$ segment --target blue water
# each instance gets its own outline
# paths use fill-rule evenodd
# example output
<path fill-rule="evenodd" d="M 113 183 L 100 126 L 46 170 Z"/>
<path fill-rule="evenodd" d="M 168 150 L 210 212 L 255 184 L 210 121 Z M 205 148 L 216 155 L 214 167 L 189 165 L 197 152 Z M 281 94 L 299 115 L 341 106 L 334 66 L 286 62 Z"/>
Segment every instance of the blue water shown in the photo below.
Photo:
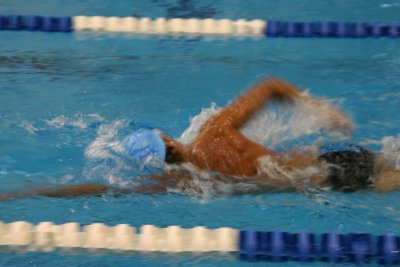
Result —
<path fill-rule="evenodd" d="M 264 75 L 275 75 L 290 81 L 318 96 L 330 99 L 351 115 L 357 125 L 351 141 L 365 144 L 377 151 L 382 150 L 382 140 L 389 137 L 393 145 L 399 144 L 400 122 L 399 114 L 400 98 L 400 41 L 393 39 L 266 39 L 154 37 L 96 34 L 59 34 L 19 32 L 0 32 L 0 167 L 1 191 L 16 190 L 52 184 L 69 184 L 98 182 L 122 185 L 136 182 L 133 175 L 114 166 L 115 162 L 90 158 L 84 153 L 96 138 L 112 135 L 114 141 L 140 126 L 157 127 L 177 138 L 190 124 L 190 119 L 215 102 L 219 106 L 223 106 L 253 82 Z M 34 223 L 45 221 L 60 223 L 75 221 L 85 224 L 100 222 L 110 225 L 128 223 L 134 226 L 153 224 L 162 227 L 170 225 L 244 228 L 296 230 L 307 229 L 314 232 L 335 231 L 341 232 L 400 233 L 400 208 L 398 192 L 383 194 L 369 192 L 350 194 L 328 192 L 309 196 L 296 193 L 214 197 L 189 196 L 178 194 L 156 195 L 129 195 L 116 198 L 108 196 L 67 199 L 30 198 L 0 203 L 0 220 L 6 222 L 25 220 Z M 179 1 L 76 1 L 41 1 L 32 5 L 20 0 L 2 0 L 0 4 L 1 13 L 8 14 L 142 16 L 241 18 L 251 19 L 256 18 L 306 20 L 341 20 L 396 21 L 400 10 L 400 2 L 393 0 L 377 1 L 330 1 L 328 6 L 322 1 Z M 2 254 L 0 266 L 53 266 L 57 265 L 80 266 L 161 266 L 166 265 L 233 266 L 248 265 L 233 258 L 211 255 L 167 255 L 163 254 L 120 256 L 110 255 L 102 256 L 28 253 L 20 255 Z M 287 266 L 302 266 L 291 261 Z M 118 177 L 117 182 L 109 177 Z"/>

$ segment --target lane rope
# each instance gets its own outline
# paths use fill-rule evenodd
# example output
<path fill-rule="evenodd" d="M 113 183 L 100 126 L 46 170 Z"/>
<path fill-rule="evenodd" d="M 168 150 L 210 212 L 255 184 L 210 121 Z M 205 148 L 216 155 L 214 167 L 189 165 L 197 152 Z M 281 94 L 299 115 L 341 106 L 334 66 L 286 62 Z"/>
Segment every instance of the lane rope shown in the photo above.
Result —
<path fill-rule="evenodd" d="M 79 223 L 73 222 L 57 225 L 50 222 L 42 222 L 36 225 L 23 221 L 8 223 L 0 223 L 0 246 L 12 252 L 29 252 L 33 251 L 44 252 L 58 251 L 67 252 L 116 252 L 120 253 L 151 252 L 178 253 L 185 252 L 200 253 L 213 252 L 237 254 L 239 259 L 249 261 L 262 261 L 283 262 L 289 260 L 304 262 L 320 261 L 333 263 L 340 262 L 349 262 L 359 264 L 375 261 L 385 265 L 400 264 L 400 236 L 389 234 L 377 236 L 364 233 L 351 233 L 347 234 L 331 233 L 314 234 L 306 231 L 291 233 L 280 231 L 274 231 L 238 230 L 226 227 L 214 229 L 209 229 L 202 226 L 186 229 L 179 226 L 171 226 L 164 228 L 159 228 L 153 225 L 145 225 L 138 229 L 126 224 L 121 224 L 114 226 L 108 226 L 101 223 L 95 223 L 81 227 Z"/>
<path fill-rule="evenodd" d="M 148 35 L 213 35 L 217 36 L 292 37 L 298 37 L 309 38 L 314 37 L 329 38 L 378 38 L 382 37 L 397 38 L 400 36 L 400 23 L 360 22 L 334 21 L 306 22 L 301 22 L 270 20 L 263 20 L 259 19 L 251 20 L 240 19 L 236 20 L 226 19 L 214 19 L 210 18 L 204 19 L 191 18 L 187 19 L 177 18 L 168 19 L 163 17 L 154 19 L 146 17 L 139 18 L 133 17 L 76 16 L 72 17 L 34 16 L 11 15 L 0 15 L 0 30 L 17 30 L 55 32 L 81 32 L 85 31 L 94 32 L 115 32 Z"/>

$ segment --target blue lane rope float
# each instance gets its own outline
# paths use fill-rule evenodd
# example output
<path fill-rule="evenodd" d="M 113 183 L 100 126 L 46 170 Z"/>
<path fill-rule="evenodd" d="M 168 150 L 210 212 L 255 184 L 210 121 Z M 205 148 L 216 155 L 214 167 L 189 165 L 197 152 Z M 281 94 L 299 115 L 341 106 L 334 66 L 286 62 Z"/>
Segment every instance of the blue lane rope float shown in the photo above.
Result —
<path fill-rule="evenodd" d="M 327 21 L 317 22 L 298 22 L 276 21 L 270 20 L 272 21 L 268 21 L 268 26 L 266 35 L 270 37 L 322 37 L 345 38 L 384 37 L 398 38 L 400 34 L 400 24 L 396 23 L 391 23 L 385 24 L 377 22 L 376 23 L 360 22 L 347 22 L 343 21 L 331 22 Z"/>
<path fill-rule="evenodd" d="M 171 226 L 164 228 L 159 228 L 152 225 L 144 225 L 139 230 L 126 224 L 120 224 L 112 227 L 99 223 L 92 224 L 81 227 L 78 223 L 72 222 L 60 225 L 56 225 L 50 222 L 42 222 L 36 225 L 23 221 L 19 221 L 6 224 L 0 221 L 0 246 L 8 251 L 25 252 L 33 251 L 44 252 L 58 251 L 71 252 L 110 252 L 129 253 L 150 251 L 155 252 L 172 253 L 191 252 L 198 253 L 217 252 L 222 253 L 237 254 L 239 259 L 247 261 L 261 261 L 284 262 L 290 260 L 306 263 L 316 261 L 333 263 L 344 262 L 359 264 L 374 262 L 387 265 L 400 264 L 400 236 L 390 234 L 377 236 L 364 233 L 351 233 L 347 234 L 331 233 L 316 234 L 304 231 L 293 233 L 281 231 L 274 231 L 238 230 L 226 227 L 215 229 L 208 229 L 202 226 L 186 229 L 176 226 Z"/>
<path fill-rule="evenodd" d="M 160 18 L 153 19 L 146 17 L 139 18 L 133 17 L 113 17 L 91 16 L 57 17 L 13 15 L 0 15 L 0 30 L 16 30 L 55 32 L 80 32 L 84 31 L 107 32 L 120 32 L 138 34 L 183 34 L 206 35 L 245 36 L 290 37 L 296 37 L 309 38 L 313 37 L 328 38 L 363 38 L 367 37 L 374 38 L 386 37 L 391 38 L 400 38 L 400 23 L 362 22 L 331 21 L 309 22 L 301 22 L 270 20 L 246 20 L 214 19 L 210 18 L 204 19 L 199 19 L 193 18 L 189 19 L 173 18 L 172 19 Z"/>
<path fill-rule="evenodd" d="M 391 234 L 375 236 L 369 234 L 361 233 L 340 234 L 336 233 L 326 233 L 319 235 L 306 232 L 290 233 L 278 231 L 266 232 L 250 230 L 240 231 L 239 250 L 240 259 L 254 261 L 260 261 L 264 260 L 276 262 L 283 262 L 289 260 L 304 262 L 310 262 L 318 260 L 325 262 L 335 263 L 340 262 L 349 262 L 357 264 L 369 263 L 375 261 L 381 264 L 392 265 L 400 263 L 400 237 Z"/>
<path fill-rule="evenodd" d="M 54 17 L 32 16 L 11 15 L 9 16 L 0 16 L 0 30 L 22 30 L 33 31 L 56 32 L 70 32 L 73 30 L 71 17 Z"/>

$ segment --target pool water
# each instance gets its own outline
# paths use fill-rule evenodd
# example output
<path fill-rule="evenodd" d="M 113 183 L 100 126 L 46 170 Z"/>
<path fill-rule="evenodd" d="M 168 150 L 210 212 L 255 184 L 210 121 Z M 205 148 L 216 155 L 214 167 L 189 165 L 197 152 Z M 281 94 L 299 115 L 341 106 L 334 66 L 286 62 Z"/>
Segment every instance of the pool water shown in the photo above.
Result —
<path fill-rule="evenodd" d="M 1 192 L 49 185 L 99 182 L 119 186 L 135 186 L 137 170 L 129 170 L 124 159 L 115 148 L 123 137 L 139 127 L 155 127 L 178 139 L 189 126 L 193 117 L 213 109 L 212 102 L 219 108 L 226 104 L 260 77 L 272 75 L 286 79 L 315 95 L 328 99 L 346 111 L 353 119 L 356 127 L 350 142 L 363 144 L 376 151 L 384 151 L 392 161 L 397 161 L 400 153 L 400 75 L 400 56 L 399 41 L 395 39 L 274 39 L 167 37 L 150 37 L 114 34 L 74 34 L 15 32 L 0 32 L 0 166 Z M 127 223 L 137 227 L 146 224 L 154 224 L 160 227 L 175 225 L 190 227 L 201 225 L 211 228 L 226 227 L 294 231 L 306 229 L 320 234 L 325 231 L 382 233 L 398 233 L 400 229 L 399 192 L 382 194 L 370 192 L 349 194 L 330 192 L 304 195 L 297 193 L 210 196 L 181 194 L 151 195 L 132 194 L 115 198 L 110 196 L 55 199 L 36 197 L 0 203 L 0 220 L 6 222 L 24 220 L 34 223 L 48 220 L 58 224 L 75 221 L 83 225 L 100 222 L 110 225 Z M 0 5 L 3 14 L 73 15 L 199 17 L 246 19 L 341 20 L 396 21 L 400 6 L 397 0 L 373 1 L 331 1 L 328 9 L 322 1 L 307 0 L 296 3 L 286 0 L 270 1 L 129 1 L 105 2 L 100 0 L 82 1 L 42 1 L 38 4 L 27 5 L 22 1 L 4 0 Z M 171 255 L 167 254 L 133 255 L 78 255 L 29 253 L 25 254 L 2 254 L 0 266 L 124 266 L 128 264 L 140 266 L 187 265 L 212 266 L 239 266 L 248 264 L 231 257 L 216 255 Z M 306 136 L 292 140 L 285 145 L 298 145 L 310 139 Z M 269 129 L 278 126 L 261 119 L 258 123 Z M 249 126 L 247 133 L 261 129 Z M 290 261 L 287 266 L 301 266 Z"/>

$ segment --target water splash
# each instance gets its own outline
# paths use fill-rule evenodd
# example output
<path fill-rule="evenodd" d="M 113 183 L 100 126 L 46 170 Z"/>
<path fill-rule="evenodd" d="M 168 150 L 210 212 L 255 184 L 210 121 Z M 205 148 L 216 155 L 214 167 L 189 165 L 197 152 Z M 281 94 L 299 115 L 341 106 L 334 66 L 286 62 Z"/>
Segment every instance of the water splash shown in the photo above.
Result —
<path fill-rule="evenodd" d="M 205 201 L 216 197 L 227 196 L 235 194 L 241 194 L 245 193 L 258 192 L 260 187 L 258 181 L 244 181 L 240 178 L 230 177 L 214 172 L 207 170 L 201 170 L 189 163 L 187 163 L 177 166 L 168 166 L 166 171 L 172 170 L 176 173 L 180 173 L 177 176 L 177 181 L 167 188 L 169 192 L 189 195 L 197 197 Z"/>
<path fill-rule="evenodd" d="M 99 159 L 112 158 L 115 153 L 120 153 L 124 151 L 124 150 L 121 144 L 120 139 L 118 139 L 118 130 L 124 126 L 125 122 L 121 120 L 118 120 L 110 124 L 103 124 L 98 127 L 97 132 L 97 136 L 93 142 L 89 144 L 85 151 L 85 156 L 89 159 Z"/>
<path fill-rule="evenodd" d="M 182 134 L 178 139 L 178 141 L 185 145 L 189 144 L 196 138 L 199 133 L 201 126 L 205 123 L 208 118 L 215 114 L 223 108 L 219 107 L 214 103 L 213 102 L 209 108 L 203 108 L 199 114 L 194 117 L 190 119 L 190 124 L 189 126 Z"/>
<path fill-rule="evenodd" d="M 385 4 L 381 4 L 380 7 L 383 8 L 387 8 L 396 7 L 400 6 L 400 3 L 383 3 Z"/>
<path fill-rule="evenodd" d="M 87 180 L 104 180 L 110 184 L 126 187 L 131 185 L 132 181 L 124 177 L 130 177 L 128 172 L 132 170 L 132 167 L 126 155 L 121 143 L 122 138 L 120 134 L 119 135 L 120 130 L 127 126 L 125 120 L 117 120 L 109 124 L 104 123 L 99 126 L 97 130 L 97 137 L 86 148 L 84 153 L 86 160 L 86 166 L 83 172 L 83 178 Z"/>
<path fill-rule="evenodd" d="M 46 120 L 46 123 L 50 126 L 57 128 L 71 127 L 78 128 L 82 130 L 83 130 L 97 126 L 106 120 L 103 117 L 98 114 L 75 114 L 74 116 L 70 117 L 62 115 L 61 115 L 50 120 Z"/>
<path fill-rule="evenodd" d="M 387 162 L 389 164 L 393 166 L 394 166 L 397 171 L 400 171 L 400 135 L 399 133 L 397 137 L 391 136 L 386 136 L 380 140 L 366 140 L 361 144 L 369 144 L 378 145 L 382 146 L 381 153 L 381 154 Z"/>
<path fill-rule="evenodd" d="M 397 137 L 393 137 L 389 136 L 388 137 L 384 137 L 381 142 L 383 147 L 382 148 L 381 152 L 387 161 L 393 165 L 397 171 L 400 171 L 400 133 Z"/>
<path fill-rule="evenodd" d="M 18 125 L 27 131 L 31 134 L 35 135 L 39 130 L 37 127 L 33 126 L 33 124 L 31 122 L 27 121 L 23 120 L 25 121 L 23 121 Z"/>

